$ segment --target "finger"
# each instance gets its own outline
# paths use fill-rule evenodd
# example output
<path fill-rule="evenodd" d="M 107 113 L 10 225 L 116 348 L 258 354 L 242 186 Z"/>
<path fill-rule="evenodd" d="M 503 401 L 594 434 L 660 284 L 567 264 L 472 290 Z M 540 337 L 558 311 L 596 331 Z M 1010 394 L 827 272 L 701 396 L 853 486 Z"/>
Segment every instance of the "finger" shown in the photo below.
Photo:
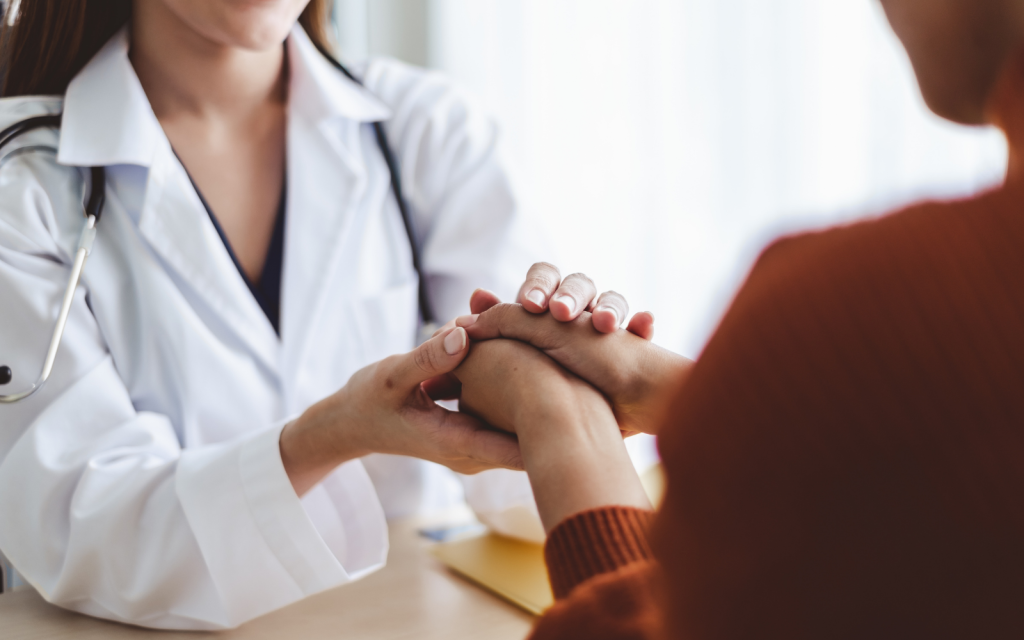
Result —
<path fill-rule="evenodd" d="M 533 344 L 533 339 L 549 325 L 557 325 L 564 327 L 552 319 L 549 314 L 538 315 L 527 312 L 521 304 L 500 304 L 479 315 L 475 321 L 465 327 L 471 340 L 487 340 L 497 338 L 506 338 L 519 340 Z"/>
<path fill-rule="evenodd" d="M 431 399 L 436 401 L 445 400 L 453 400 L 459 398 L 461 394 L 462 385 L 458 378 L 449 373 L 429 379 L 423 382 L 421 386 L 424 391 Z"/>
<path fill-rule="evenodd" d="M 472 314 L 478 314 L 489 309 L 494 306 L 501 303 L 500 298 L 492 292 L 484 289 L 477 289 L 472 294 L 470 300 L 470 309 Z"/>
<path fill-rule="evenodd" d="M 485 423 L 464 413 L 448 412 L 445 419 L 442 432 L 446 440 L 441 446 L 449 451 L 457 453 L 460 457 L 472 460 L 487 466 L 522 470 L 523 464 L 518 439 L 514 435 L 487 427 Z"/>
<path fill-rule="evenodd" d="M 469 440 L 469 457 L 489 466 L 517 470 L 524 470 L 522 456 L 517 438 L 508 434 L 487 429 L 476 430 Z"/>
<path fill-rule="evenodd" d="M 652 340 L 654 336 L 654 317 L 652 313 L 646 311 L 635 314 L 630 321 L 626 330 L 648 341 Z"/>
<path fill-rule="evenodd" d="M 548 309 L 548 301 L 558 288 L 561 281 L 560 271 L 553 265 L 541 262 L 535 264 L 529 269 L 524 283 L 520 289 L 517 300 L 528 311 L 532 313 L 540 313 Z"/>
<path fill-rule="evenodd" d="M 443 333 L 446 333 L 450 330 L 456 326 L 456 321 L 457 320 L 453 319 L 437 329 L 432 335 L 431 337 L 435 337 Z"/>
<path fill-rule="evenodd" d="M 384 385 L 389 389 L 397 389 L 404 393 L 418 386 L 425 381 L 450 372 L 458 366 L 468 353 L 468 336 L 465 328 L 457 327 L 445 333 L 434 336 L 409 353 L 391 357 L 383 361 L 385 378 Z"/>
<path fill-rule="evenodd" d="M 628 315 L 628 303 L 622 295 L 611 290 L 602 294 L 596 301 L 592 316 L 592 323 L 595 329 L 602 333 L 611 333 L 617 330 Z"/>
<path fill-rule="evenodd" d="M 552 297 L 549 304 L 550 312 L 555 319 L 564 322 L 573 320 L 589 307 L 597 294 L 597 290 L 592 280 L 584 274 L 576 273 L 565 278 Z"/>

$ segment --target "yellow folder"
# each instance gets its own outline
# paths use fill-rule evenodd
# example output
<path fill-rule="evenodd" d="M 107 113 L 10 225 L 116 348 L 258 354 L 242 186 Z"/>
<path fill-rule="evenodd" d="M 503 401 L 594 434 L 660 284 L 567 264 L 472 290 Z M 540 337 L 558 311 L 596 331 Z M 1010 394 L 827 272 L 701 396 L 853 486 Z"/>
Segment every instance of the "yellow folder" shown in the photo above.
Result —
<path fill-rule="evenodd" d="M 553 601 L 541 545 L 529 543 L 490 533 L 474 537 L 436 545 L 432 549 L 432 554 L 453 570 L 529 612 L 538 615 L 550 607 Z"/>
<path fill-rule="evenodd" d="M 432 549 L 433 555 L 453 570 L 490 591 L 533 614 L 540 615 L 554 603 L 543 554 L 543 546 L 512 539 L 492 533 L 435 545 Z M 641 479 L 653 505 L 660 504 L 664 483 L 661 466 L 657 464 L 641 475 Z"/>

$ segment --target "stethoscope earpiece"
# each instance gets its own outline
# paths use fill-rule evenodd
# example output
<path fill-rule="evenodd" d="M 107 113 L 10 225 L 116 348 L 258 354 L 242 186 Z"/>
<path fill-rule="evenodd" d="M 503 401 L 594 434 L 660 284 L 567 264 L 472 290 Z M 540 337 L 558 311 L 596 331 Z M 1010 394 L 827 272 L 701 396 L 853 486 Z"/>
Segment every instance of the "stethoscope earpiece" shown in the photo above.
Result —
<path fill-rule="evenodd" d="M 13 377 L 13 373 L 10 367 L 5 365 L 0 367 L 0 386 L 10 383 Z"/>

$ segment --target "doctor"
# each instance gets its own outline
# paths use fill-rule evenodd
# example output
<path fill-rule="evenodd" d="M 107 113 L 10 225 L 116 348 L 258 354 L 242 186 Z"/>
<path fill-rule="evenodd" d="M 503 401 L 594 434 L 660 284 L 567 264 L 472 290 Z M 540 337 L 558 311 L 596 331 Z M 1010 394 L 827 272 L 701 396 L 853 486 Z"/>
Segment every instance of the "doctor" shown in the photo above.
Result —
<path fill-rule="evenodd" d="M 382 567 L 388 548 L 386 518 L 458 500 L 459 488 L 448 468 L 463 472 L 522 467 L 516 440 L 434 404 L 420 384 L 453 370 L 468 352 L 466 330 L 448 326 L 416 348 L 418 279 L 385 161 L 369 123 L 386 122 L 434 310 L 443 318 L 459 315 L 475 286 L 512 293 L 538 242 L 524 226 L 495 153 L 495 126 L 443 78 L 395 62 L 377 61 L 357 71 L 366 88 L 338 72 L 316 47 L 326 45 L 327 2 L 319 0 L 127 0 L 102 4 L 80 0 L 22 0 L 4 18 L 5 97 L 0 103 L 0 128 L 36 115 L 63 112 L 62 129 L 34 130 L 6 149 L 0 179 L 0 361 L 13 367 L 14 379 L 0 393 L 27 388 L 40 368 L 81 223 L 89 166 L 106 167 L 106 206 L 51 378 L 39 393 L 20 403 L 0 405 L 0 551 L 48 601 L 88 614 L 157 628 L 224 629 Z M 527 307 L 568 320 L 593 307 L 597 329 L 610 332 L 626 318 L 625 302 L 615 293 L 597 297 L 589 280 L 537 265 L 517 294 Z M 467 494 L 488 497 L 493 522 L 534 509 L 522 474 L 481 476 Z"/>

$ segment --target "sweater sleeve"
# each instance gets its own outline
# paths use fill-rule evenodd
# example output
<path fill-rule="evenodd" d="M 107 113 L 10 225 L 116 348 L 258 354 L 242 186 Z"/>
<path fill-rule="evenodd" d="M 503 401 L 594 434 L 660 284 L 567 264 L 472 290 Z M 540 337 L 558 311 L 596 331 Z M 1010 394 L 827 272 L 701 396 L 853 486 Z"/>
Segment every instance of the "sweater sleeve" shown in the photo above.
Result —
<path fill-rule="evenodd" d="M 545 548 L 545 554 L 557 602 L 539 621 L 530 640 L 562 639 L 572 637 L 585 637 L 591 639 L 653 638 L 660 619 L 654 598 L 656 571 L 647 537 L 654 512 L 627 507 L 607 507 L 577 514 L 565 520 L 552 531 Z"/>
<path fill-rule="evenodd" d="M 648 539 L 648 533 L 653 518 L 654 512 L 635 508 L 613 506 L 578 513 L 561 522 L 551 533 L 545 546 L 545 556 L 554 595 L 558 599 L 564 599 L 578 585 L 598 575 L 614 572 L 621 568 L 635 563 L 648 561 L 653 557 Z"/>

